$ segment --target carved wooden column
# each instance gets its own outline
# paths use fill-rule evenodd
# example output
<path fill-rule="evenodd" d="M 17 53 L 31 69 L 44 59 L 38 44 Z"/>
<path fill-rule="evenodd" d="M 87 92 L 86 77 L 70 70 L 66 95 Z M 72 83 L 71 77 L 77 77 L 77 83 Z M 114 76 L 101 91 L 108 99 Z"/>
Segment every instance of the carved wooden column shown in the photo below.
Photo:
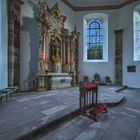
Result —
<path fill-rule="evenodd" d="M 63 62 L 62 60 L 63 63 L 62 64 L 64 74 L 65 72 L 68 73 L 70 72 L 70 62 L 69 64 L 70 60 L 70 40 L 69 31 L 67 29 L 63 29 L 62 34 L 62 45 L 63 49 L 62 52 L 63 56 L 62 54 L 63 58 L 62 56 Z"/>
<path fill-rule="evenodd" d="M 46 90 L 45 85 L 45 77 L 46 63 L 47 59 L 46 61 L 46 52 L 45 54 L 46 47 L 45 49 L 46 43 L 46 38 L 47 34 L 43 32 L 40 32 L 40 38 L 39 51 L 38 66 L 38 91 Z"/>
<path fill-rule="evenodd" d="M 116 30 L 115 33 L 115 80 L 116 84 L 121 85 L 122 85 L 122 36 L 123 30 L 122 29 L 120 30 Z"/>
<path fill-rule="evenodd" d="M 45 85 L 45 81 L 46 65 L 47 60 L 46 57 L 46 47 L 47 41 L 46 43 L 49 27 L 50 27 L 48 21 L 48 7 L 47 3 L 42 2 L 42 4 L 39 0 L 38 7 L 40 10 L 40 15 L 36 17 L 37 22 L 38 22 L 39 38 L 39 48 L 38 63 L 38 88 L 37 90 L 39 91 L 46 90 Z"/>
<path fill-rule="evenodd" d="M 79 50 L 79 32 L 77 32 L 76 26 L 74 30 L 72 33 L 72 46 L 71 47 L 72 51 L 71 54 L 72 52 L 71 61 L 71 66 L 73 70 L 72 74 L 73 72 L 73 85 L 77 85 L 79 83 L 78 78 L 79 80 L 79 71 L 78 67 L 79 59 L 78 61 L 79 57 L 78 59 L 79 55 L 78 56 L 79 52 L 78 54 Z"/>
<path fill-rule="evenodd" d="M 21 0 L 9 0 L 8 7 L 9 7 L 8 10 L 9 10 L 8 13 L 9 17 L 8 18 L 8 40 L 9 38 L 8 45 L 8 85 L 11 86 L 19 86 L 20 84 L 20 8 L 23 3 Z"/>

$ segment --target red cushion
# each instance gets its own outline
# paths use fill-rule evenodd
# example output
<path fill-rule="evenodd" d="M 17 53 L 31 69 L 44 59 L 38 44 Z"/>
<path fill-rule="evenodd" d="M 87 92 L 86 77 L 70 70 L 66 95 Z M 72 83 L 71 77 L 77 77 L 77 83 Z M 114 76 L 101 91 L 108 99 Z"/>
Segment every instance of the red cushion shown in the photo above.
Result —
<path fill-rule="evenodd" d="M 106 104 L 100 104 L 94 107 L 93 108 L 91 112 L 93 113 L 97 113 L 96 114 L 101 112 L 108 107 Z"/>
<path fill-rule="evenodd" d="M 98 86 L 95 84 L 85 84 L 84 87 L 86 89 L 96 88 Z"/>

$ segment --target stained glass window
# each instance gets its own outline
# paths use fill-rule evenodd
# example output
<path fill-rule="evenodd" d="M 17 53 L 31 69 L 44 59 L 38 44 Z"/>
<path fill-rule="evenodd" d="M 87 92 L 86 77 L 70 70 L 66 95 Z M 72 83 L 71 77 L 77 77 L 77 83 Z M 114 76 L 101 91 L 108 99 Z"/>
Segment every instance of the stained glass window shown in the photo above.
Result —
<path fill-rule="evenodd" d="M 86 62 L 108 62 L 108 15 L 103 13 L 91 13 L 86 15 L 85 15 L 83 19 L 83 54 L 83 61 Z"/>
<path fill-rule="evenodd" d="M 102 59 L 103 57 L 103 24 L 102 19 L 92 19 L 94 20 L 89 20 L 87 24 L 87 48 L 88 46 L 87 51 L 87 59 L 90 60 L 94 59 L 94 60 L 98 59 Z"/>

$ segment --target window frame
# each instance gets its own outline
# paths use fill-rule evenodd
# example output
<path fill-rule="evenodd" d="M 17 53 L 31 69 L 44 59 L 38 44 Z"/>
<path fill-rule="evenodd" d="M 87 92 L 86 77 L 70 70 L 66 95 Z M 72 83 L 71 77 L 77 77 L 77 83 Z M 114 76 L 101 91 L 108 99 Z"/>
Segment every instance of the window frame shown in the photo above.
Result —
<path fill-rule="evenodd" d="M 133 13 L 133 61 L 140 61 L 140 11 L 136 10 L 134 10 Z M 139 27 L 138 29 L 138 25 L 139 23 Z"/>
<path fill-rule="evenodd" d="M 83 62 L 108 62 L 108 15 L 103 13 L 92 13 L 85 15 L 83 18 Z M 103 58 L 101 59 L 93 59 L 91 60 L 87 59 L 87 47 L 88 49 L 87 42 L 87 30 L 86 32 L 88 22 L 89 20 L 93 20 L 94 19 L 101 19 L 103 22 L 104 38 L 103 36 Z"/>

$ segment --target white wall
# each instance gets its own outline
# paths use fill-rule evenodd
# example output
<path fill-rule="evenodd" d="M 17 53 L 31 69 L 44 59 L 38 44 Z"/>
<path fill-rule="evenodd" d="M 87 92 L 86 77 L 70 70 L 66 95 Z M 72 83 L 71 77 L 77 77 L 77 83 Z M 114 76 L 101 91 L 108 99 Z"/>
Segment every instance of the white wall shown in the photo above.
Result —
<path fill-rule="evenodd" d="M 94 73 L 96 73 L 96 72 L 100 74 L 102 79 L 103 79 L 105 75 L 109 75 L 114 83 L 115 81 L 115 55 L 115 37 L 114 30 L 122 29 L 124 30 L 123 33 L 123 85 L 126 85 L 130 87 L 140 88 L 140 61 L 134 62 L 133 59 L 133 9 L 137 3 L 138 4 L 140 1 L 140 0 L 137 0 L 139 1 L 132 4 L 118 10 L 108 10 L 81 12 L 76 12 L 75 16 L 77 28 L 80 33 L 79 44 L 79 64 L 80 80 L 82 80 L 83 75 L 88 75 L 90 80 L 94 79 L 93 78 Z M 109 61 L 106 63 L 96 62 L 83 62 L 83 16 L 91 12 L 95 12 L 104 13 L 108 14 L 109 18 L 108 17 L 109 23 Z M 127 66 L 130 65 L 136 65 L 136 73 L 127 72 Z"/>
<path fill-rule="evenodd" d="M 83 75 L 88 75 L 90 80 L 94 79 L 93 78 L 93 76 L 96 72 L 100 74 L 102 79 L 107 75 L 109 75 L 114 82 L 114 50 L 115 46 L 114 42 L 115 38 L 114 30 L 116 30 L 117 15 L 117 11 L 115 10 L 110 10 L 108 11 L 99 11 L 81 12 L 77 12 L 75 16 L 77 27 L 80 32 L 79 45 L 79 64 L 80 80 L 82 80 Z M 108 34 L 109 36 L 108 46 L 109 54 L 108 62 L 83 62 L 83 23 L 83 16 L 84 16 L 89 13 L 93 13 L 91 12 L 96 12 L 108 14 L 108 18 L 109 30 Z"/>
<path fill-rule="evenodd" d="M 29 4 L 27 0 L 24 0 L 24 4 L 21 7 L 21 26 L 20 43 L 20 79 L 20 90 L 28 90 L 29 87 L 31 91 L 32 87 L 33 89 L 33 78 L 34 80 L 37 73 L 37 66 L 38 48 L 38 37 L 37 24 L 35 18 L 35 11 L 34 7 L 33 7 Z"/>
<path fill-rule="evenodd" d="M 8 28 L 7 23 L 7 7 L 6 5 L 7 1 L 0 1 L 0 88 L 4 88 L 8 86 L 8 62 L 7 58 L 8 60 L 7 55 L 8 57 L 7 53 L 8 49 L 7 43 L 8 45 L 8 35 L 7 26 Z"/>
<path fill-rule="evenodd" d="M 33 87 L 33 79 L 35 79 L 38 71 L 38 60 L 37 62 L 38 56 L 38 38 L 39 40 L 37 24 L 35 17 L 37 12 L 37 8 L 36 8 L 32 5 L 28 3 L 28 0 L 24 0 L 24 4 L 21 7 L 21 30 L 20 43 L 21 47 L 20 54 L 21 52 L 20 67 L 20 89 L 23 90 L 31 90 Z M 69 29 L 70 31 L 74 30 L 74 23 L 73 25 L 74 17 L 74 12 L 62 2 L 60 1 L 62 0 L 52 0 L 47 2 L 49 7 L 52 7 L 57 1 L 62 14 L 66 16 L 67 18 L 65 25 L 65 28 Z M 37 3 L 37 0 L 32 0 L 32 2 Z"/>
<path fill-rule="evenodd" d="M 88 11 L 74 12 L 68 7 L 60 0 L 51 0 L 47 2 L 50 7 L 56 2 L 58 2 L 58 4 L 62 13 L 66 16 L 67 16 L 67 20 L 65 24 L 65 28 L 67 28 L 71 31 L 74 29 L 75 23 L 80 34 L 79 43 L 79 63 L 80 81 L 83 76 L 84 75 L 88 75 L 91 81 L 93 78 L 94 73 L 98 72 L 101 76 L 102 80 L 103 79 L 105 75 L 109 75 L 114 83 L 115 79 L 115 66 L 114 64 L 115 60 L 114 55 L 115 57 L 115 37 L 114 30 L 123 29 L 123 81 L 123 85 L 128 85 L 129 87 L 133 87 L 140 88 L 140 77 L 139 79 L 140 71 L 140 63 L 139 61 L 135 62 L 133 60 L 133 23 L 132 19 L 133 11 L 133 7 L 140 2 L 140 0 L 132 4 L 120 9 L 116 10 L 110 10 L 92 11 Z M 35 78 L 37 73 L 37 69 L 38 65 L 37 66 L 38 46 L 38 37 L 37 24 L 35 18 L 35 13 L 36 9 L 28 3 L 28 0 L 24 0 L 25 4 L 21 6 L 21 61 L 21 73 L 20 78 L 21 86 L 21 90 L 25 90 L 28 89 L 28 81 L 26 81 L 31 79 L 31 80 Z M 92 12 L 98 12 L 108 14 L 109 30 L 109 61 L 100 63 L 96 62 L 83 62 L 83 16 Z M 136 65 L 136 73 L 128 73 L 126 67 L 129 65 Z M 32 1 L 35 2 L 35 0 Z"/>
<path fill-rule="evenodd" d="M 133 11 L 134 7 L 138 4 L 140 4 L 140 0 L 139 1 L 133 4 L 127 6 L 123 8 L 119 11 L 119 22 L 118 27 L 123 29 L 124 30 L 123 33 L 123 84 L 128 86 L 131 87 L 136 88 L 140 88 L 140 61 L 133 61 Z M 130 65 L 136 65 L 136 72 L 127 72 L 127 66 Z"/>

